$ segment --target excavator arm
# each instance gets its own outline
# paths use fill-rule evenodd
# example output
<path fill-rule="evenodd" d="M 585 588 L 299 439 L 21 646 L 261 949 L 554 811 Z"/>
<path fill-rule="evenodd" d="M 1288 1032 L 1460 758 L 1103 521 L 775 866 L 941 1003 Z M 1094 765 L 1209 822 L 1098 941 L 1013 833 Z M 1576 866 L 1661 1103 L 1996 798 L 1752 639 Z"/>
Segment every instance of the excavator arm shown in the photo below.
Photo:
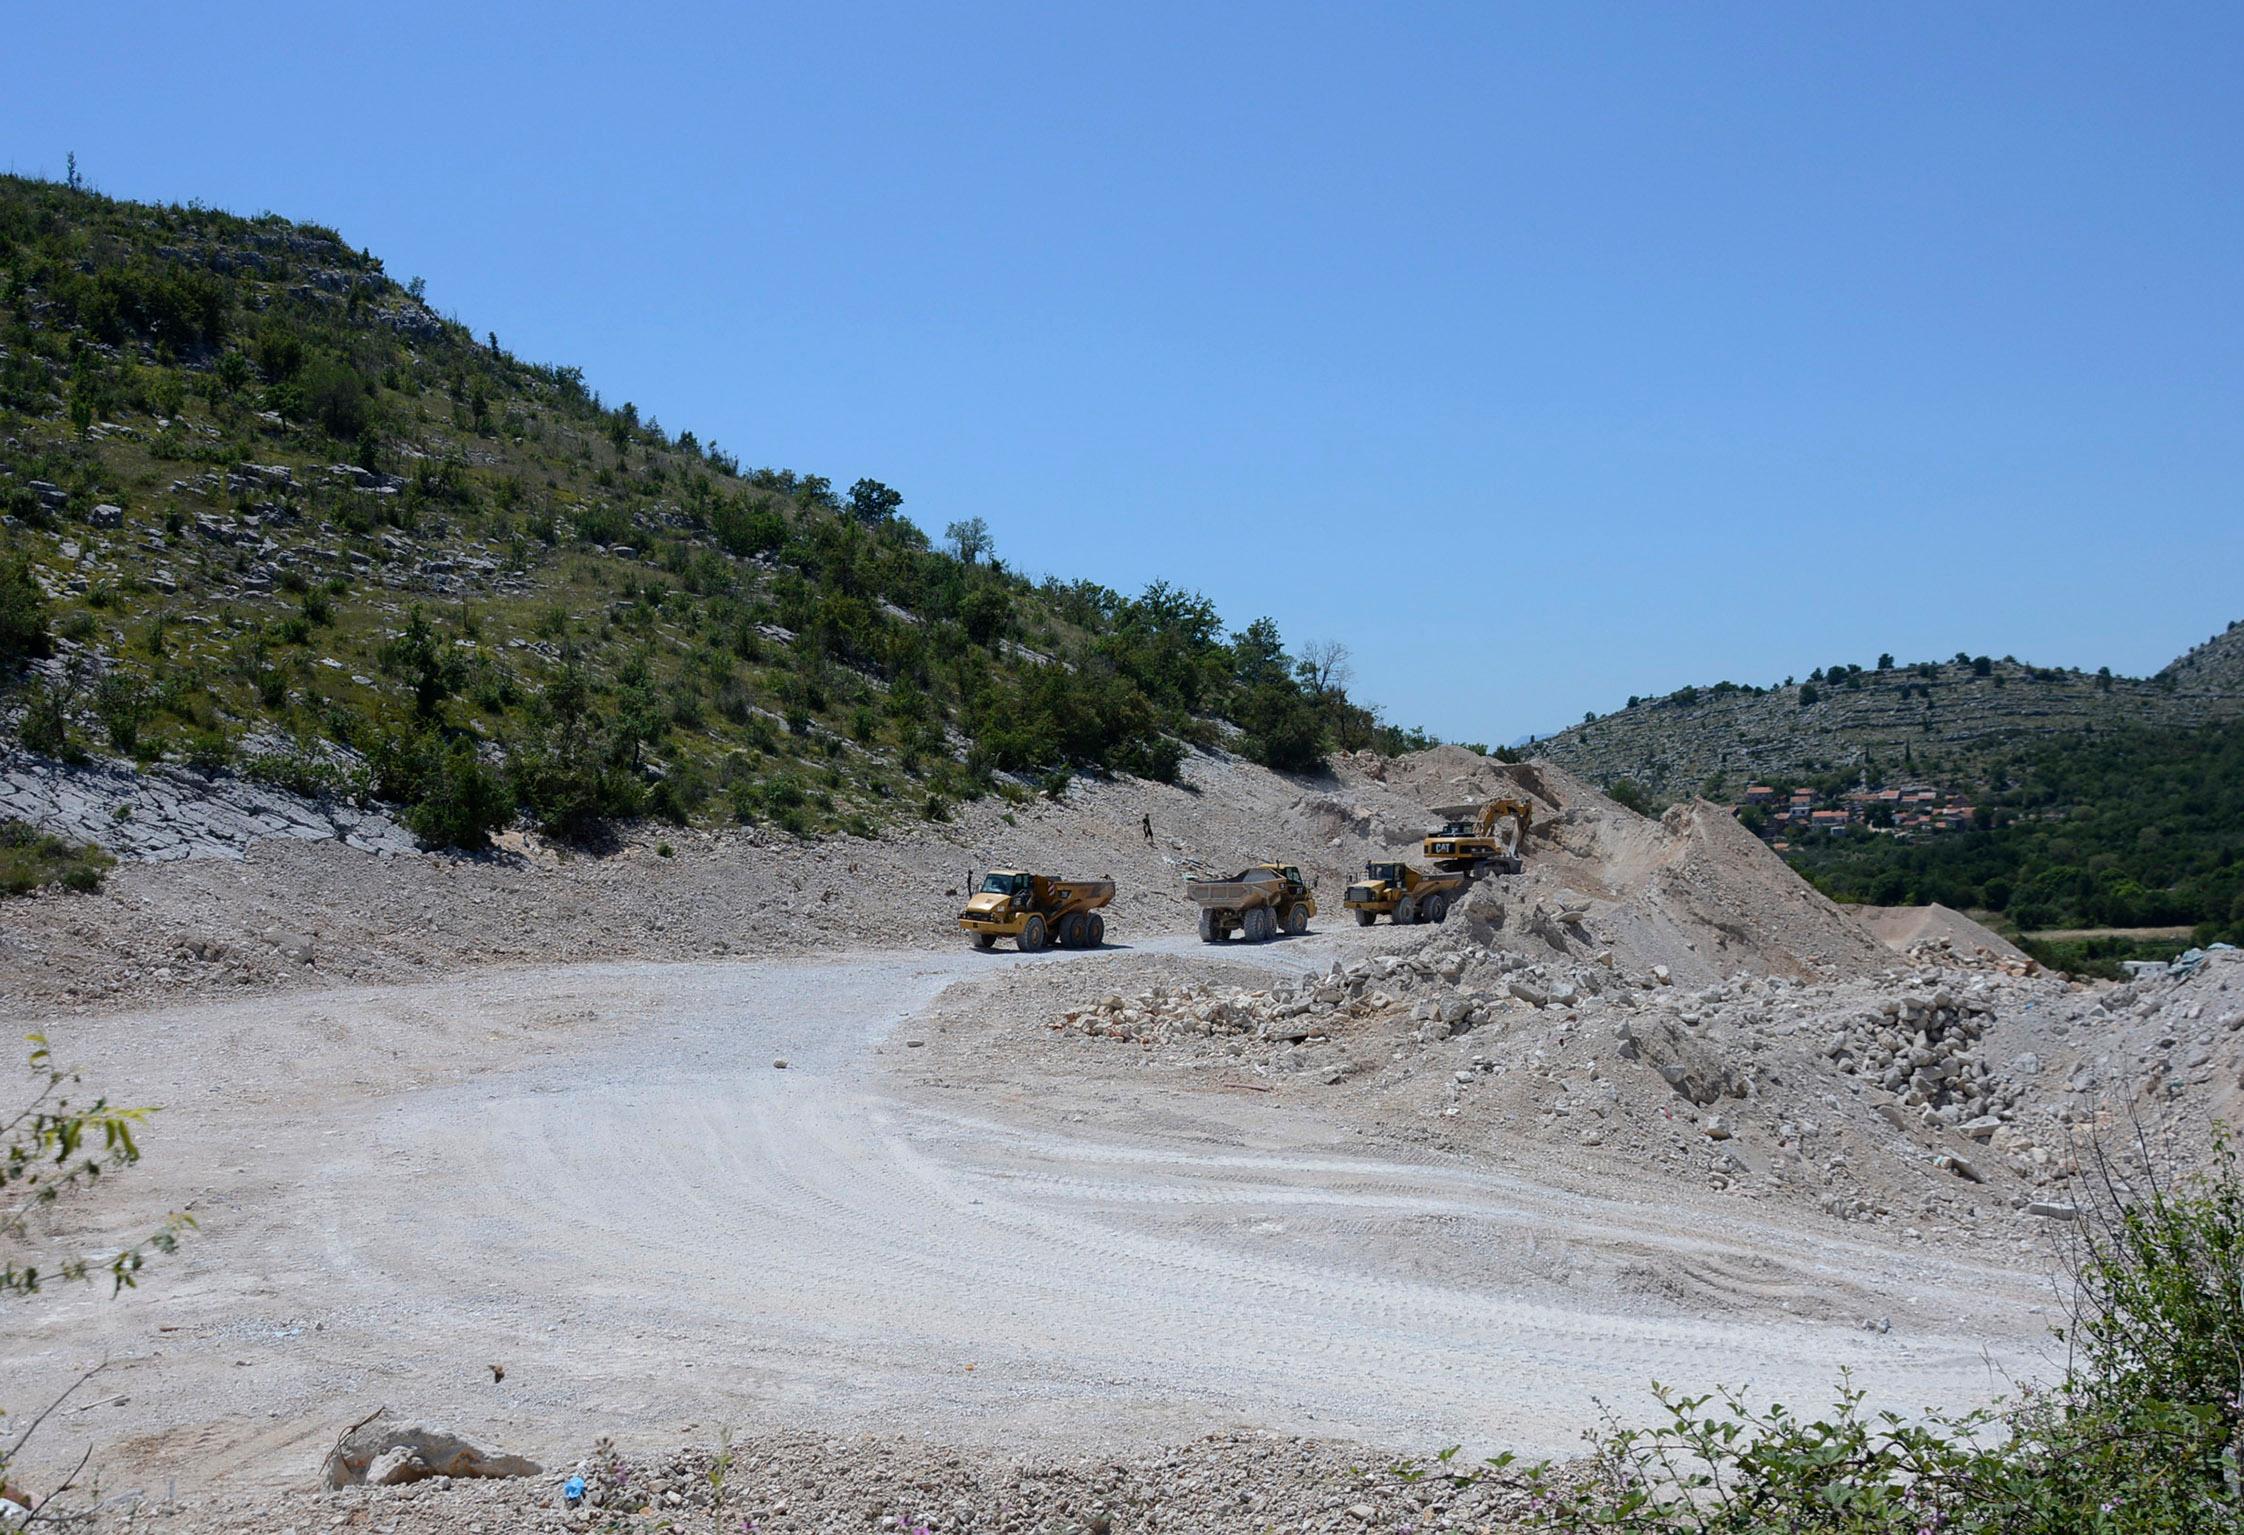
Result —
<path fill-rule="evenodd" d="M 1533 810 L 1528 801 L 1512 798 L 1491 799 L 1481 807 L 1476 823 L 1476 835 L 1482 838 L 1492 838 L 1497 821 L 1508 815 L 1516 821 L 1518 831 L 1511 847 L 1515 853 L 1523 846 L 1532 826 Z"/>

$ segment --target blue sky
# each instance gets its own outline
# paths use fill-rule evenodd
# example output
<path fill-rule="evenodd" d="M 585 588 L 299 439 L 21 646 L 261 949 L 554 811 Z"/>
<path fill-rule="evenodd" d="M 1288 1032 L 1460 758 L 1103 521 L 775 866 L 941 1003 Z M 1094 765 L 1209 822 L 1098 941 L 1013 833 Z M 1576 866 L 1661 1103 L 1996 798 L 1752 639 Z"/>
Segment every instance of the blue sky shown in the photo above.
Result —
<path fill-rule="evenodd" d="M 429 284 L 430 300 L 527 357 L 581 365 L 596 389 L 765 464 L 894 484 L 925 527 L 979 513 L 1017 566 L 1133 589 L 1157 577 L 1204 589 L 1235 625 L 1269 613 L 1290 639 L 1348 643 L 1360 696 L 1453 739 L 1506 740 L 1689 682 L 1770 681 L 1828 663 L 1983 651 L 2143 673 L 2244 613 L 2244 9 L 2232 6 L 1318 6 L 146 6 L 30 6 L 11 11 L 0 139 L 15 169 L 60 175 L 66 150 L 102 191 L 317 218 Z"/>

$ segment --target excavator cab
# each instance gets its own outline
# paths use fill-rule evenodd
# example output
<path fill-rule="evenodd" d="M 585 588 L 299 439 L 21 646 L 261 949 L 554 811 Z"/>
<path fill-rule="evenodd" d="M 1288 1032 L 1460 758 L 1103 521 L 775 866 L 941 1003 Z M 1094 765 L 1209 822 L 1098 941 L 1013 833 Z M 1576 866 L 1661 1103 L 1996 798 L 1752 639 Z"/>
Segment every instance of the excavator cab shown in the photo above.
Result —
<path fill-rule="evenodd" d="M 1533 822 L 1533 807 L 1525 800 L 1499 797 L 1480 806 L 1476 815 L 1466 820 L 1453 811 L 1440 830 L 1428 833 L 1422 842 L 1422 855 L 1441 870 L 1477 879 L 1493 874 L 1518 873 L 1520 866 L 1520 855 Z M 1498 836 L 1498 823 L 1508 817 L 1515 825 L 1510 836 Z"/>

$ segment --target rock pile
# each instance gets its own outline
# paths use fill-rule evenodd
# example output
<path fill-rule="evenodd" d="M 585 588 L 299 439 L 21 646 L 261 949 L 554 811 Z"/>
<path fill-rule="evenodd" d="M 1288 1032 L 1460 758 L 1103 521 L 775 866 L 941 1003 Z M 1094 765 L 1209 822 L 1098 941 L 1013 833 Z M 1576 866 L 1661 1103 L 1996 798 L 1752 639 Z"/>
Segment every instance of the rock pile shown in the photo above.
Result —
<path fill-rule="evenodd" d="M 1881 1002 L 1875 1010 L 1841 1020 L 1825 1051 L 1837 1070 L 1864 1078 L 1899 1096 L 1904 1107 L 1922 1111 L 1926 1123 L 1961 1129 L 1967 1136 L 1984 1140 L 2012 1117 L 2021 1092 L 2014 1084 L 2001 1083 L 1978 1049 L 1994 1005 L 1984 990 L 1962 993 L 1937 980 L 1920 976 L 1916 987 Z"/>
<path fill-rule="evenodd" d="M 1242 1036 L 1286 1045 L 1327 1038 L 1338 1024 L 1406 1015 L 1420 1043 L 1452 1037 L 1495 1022 L 1506 1002 L 1538 1007 L 1569 1004 L 1610 982 L 1583 973 L 1567 974 L 1503 950 L 1470 954 L 1468 942 L 1453 940 L 1409 952 L 1333 962 L 1328 971 L 1256 990 L 1193 982 L 1154 985 L 1129 995 L 1111 995 L 1087 1007 L 1065 1011 L 1051 1028 L 1153 1046 L 1195 1037 Z"/>
<path fill-rule="evenodd" d="M 1999 952 L 1982 945 L 1960 945 L 1944 937 L 1910 945 L 1903 951 L 1910 964 L 1917 967 L 1935 966 L 1976 971 L 1988 971 L 2023 977 L 2041 973 L 2041 966 L 2032 959 Z"/>

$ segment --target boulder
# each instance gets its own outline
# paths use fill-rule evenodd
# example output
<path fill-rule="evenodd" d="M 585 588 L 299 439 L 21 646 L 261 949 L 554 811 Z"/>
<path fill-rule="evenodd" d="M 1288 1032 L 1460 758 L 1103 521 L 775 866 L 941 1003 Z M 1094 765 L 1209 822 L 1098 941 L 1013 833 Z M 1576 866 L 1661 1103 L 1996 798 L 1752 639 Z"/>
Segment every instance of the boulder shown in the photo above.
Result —
<path fill-rule="evenodd" d="M 487 1451 L 448 1431 L 422 1423 L 395 1420 L 379 1415 L 347 1431 L 327 1456 L 322 1473 L 323 1485 L 331 1489 L 365 1485 L 394 1486 L 438 1476 L 458 1478 L 496 1478 L 540 1475 L 543 1468 L 523 1457 Z"/>

